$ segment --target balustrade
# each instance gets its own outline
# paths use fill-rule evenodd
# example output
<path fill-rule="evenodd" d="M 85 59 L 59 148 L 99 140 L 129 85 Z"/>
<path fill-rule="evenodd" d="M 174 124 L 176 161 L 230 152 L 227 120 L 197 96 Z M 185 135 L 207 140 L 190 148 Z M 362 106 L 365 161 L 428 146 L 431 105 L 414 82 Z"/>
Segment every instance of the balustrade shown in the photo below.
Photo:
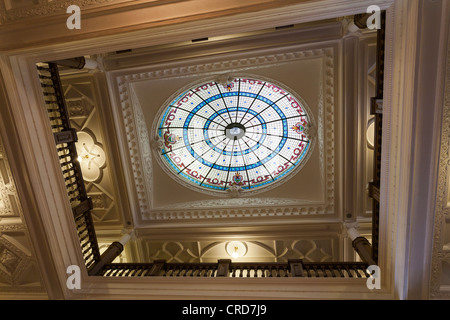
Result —
<path fill-rule="evenodd" d="M 80 246 L 86 265 L 88 269 L 94 266 L 100 259 L 100 255 L 96 236 L 90 212 L 92 208 L 92 203 L 87 195 L 78 158 L 76 147 L 77 136 L 75 130 L 71 128 L 70 121 L 66 106 L 58 69 L 57 65 L 53 63 L 39 65 L 37 68 L 39 77 L 48 114 L 50 126 L 55 139 L 56 151 L 61 167 L 62 177 L 66 188 L 68 199 L 73 211 L 75 223 L 80 242 Z"/>
<path fill-rule="evenodd" d="M 369 264 L 362 262 L 319 262 L 315 263 L 309 262 L 301 262 L 303 270 L 302 274 L 292 273 L 291 262 L 267 263 L 246 263 L 230 262 L 227 272 L 222 276 L 236 278 L 256 278 L 285 277 L 305 277 L 314 278 L 318 277 L 349 278 L 366 278 L 370 276 L 366 270 Z M 105 265 L 101 275 L 109 277 L 117 277 L 121 276 L 134 277 L 157 276 L 162 277 L 221 277 L 218 271 L 221 263 L 220 259 L 217 263 L 167 263 L 163 260 L 158 260 L 153 263 L 142 263 L 138 264 L 132 263 L 114 263 Z M 299 263 L 297 259 L 295 263 Z"/>

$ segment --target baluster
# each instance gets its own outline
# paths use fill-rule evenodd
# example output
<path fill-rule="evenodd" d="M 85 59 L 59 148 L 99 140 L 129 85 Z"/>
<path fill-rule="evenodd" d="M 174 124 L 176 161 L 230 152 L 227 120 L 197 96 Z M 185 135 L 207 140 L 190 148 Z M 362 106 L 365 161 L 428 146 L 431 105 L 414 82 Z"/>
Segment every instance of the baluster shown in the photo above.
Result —
<path fill-rule="evenodd" d="M 349 278 L 353 278 L 353 275 L 352 275 L 348 266 L 345 266 L 345 269 L 347 273 Z"/>
<path fill-rule="evenodd" d="M 326 266 L 324 265 L 321 266 L 321 270 L 322 272 L 324 277 L 328 277 L 327 270 L 326 271 Z"/>
<path fill-rule="evenodd" d="M 319 277 L 319 273 L 317 269 L 318 268 L 317 265 L 315 265 L 313 266 L 314 274 L 315 277 Z"/>
<path fill-rule="evenodd" d="M 125 270 L 123 269 L 119 269 L 119 271 L 117 275 L 119 278 L 119 276 L 123 276 Z"/>
<path fill-rule="evenodd" d="M 144 270 L 142 269 L 135 269 L 132 275 L 130 276 L 137 277 L 141 276 L 141 274 L 142 274 Z"/>
<path fill-rule="evenodd" d="M 113 269 L 111 272 L 110 276 L 115 277 L 116 273 L 117 273 L 117 269 Z"/>
<path fill-rule="evenodd" d="M 335 278 L 337 273 L 337 269 L 335 267 L 331 266 L 330 267 L 330 271 L 333 278 Z"/>
<path fill-rule="evenodd" d="M 356 266 L 355 268 L 355 272 L 356 272 L 358 278 L 361 278 L 362 276 L 360 271 L 362 270 L 360 268 Z"/>
<path fill-rule="evenodd" d="M 130 268 L 126 268 L 124 267 L 125 269 L 123 270 L 125 270 L 123 274 L 123 277 L 128 277 L 132 276 L 133 272 L 134 274 L 134 269 Z"/>
<path fill-rule="evenodd" d="M 368 278 L 370 277 L 370 274 L 368 273 L 366 268 L 364 268 L 363 271 L 365 277 Z"/>
<path fill-rule="evenodd" d="M 260 267 L 258 264 L 255 268 L 253 277 L 259 277 L 258 272 L 259 274 L 260 268 Z"/>
<path fill-rule="evenodd" d="M 304 273 L 305 271 L 306 273 L 306 277 L 310 277 L 309 271 L 309 267 L 305 266 L 303 266 Z"/>
<path fill-rule="evenodd" d="M 150 271 L 149 269 L 143 269 L 142 272 L 139 273 L 139 276 L 144 277 L 149 275 Z"/>
<path fill-rule="evenodd" d="M 239 272 L 239 277 L 242 277 L 243 275 L 243 271 L 241 266 L 238 266 L 237 269 Z"/>
<path fill-rule="evenodd" d="M 139 268 L 130 268 L 130 273 L 129 271 L 128 277 L 136 277 L 138 273 L 141 269 Z"/>

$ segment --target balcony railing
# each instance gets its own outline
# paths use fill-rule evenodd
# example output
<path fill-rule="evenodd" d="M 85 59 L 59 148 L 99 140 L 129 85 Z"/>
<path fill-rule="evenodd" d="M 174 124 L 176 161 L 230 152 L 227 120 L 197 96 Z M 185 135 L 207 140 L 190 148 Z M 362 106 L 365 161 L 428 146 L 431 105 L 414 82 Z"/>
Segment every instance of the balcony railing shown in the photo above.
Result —
<path fill-rule="evenodd" d="M 296 260 L 284 263 L 257 263 L 231 262 L 228 260 L 220 260 L 216 263 L 167 263 L 163 260 L 158 260 L 152 263 L 114 263 L 106 265 L 103 270 L 101 275 L 108 277 L 147 277 L 151 276 L 168 277 L 222 277 L 245 278 L 295 277 L 302 277 L 315 278 L 319 277 L 342 278 L 366 278 L 370 276 L 367 272 L 368 264 L 363 262 L 319 262 L 315 263 Z"/>
<path fill-rule="evenodd" d="M 94 264 L 100 260 L 100 254 L 94 227 L 91 215 L 92 204 L 91 200 L 87 195 L 83 178 L 80 166 L 77 160 L 78 157 L 76 148 L 77 136 L 75 130 L 71 128 L 70 121 L 66 106 L 58 69 L 58 66 L 54 63 L 41 64 L 37 67 L 51 128 L 55 139 L 56 151 L 60 163 L 62 175 L 66 188 L 68 199 L 71 206 L 83 256 L 88 269 L 94 266 Z"/>

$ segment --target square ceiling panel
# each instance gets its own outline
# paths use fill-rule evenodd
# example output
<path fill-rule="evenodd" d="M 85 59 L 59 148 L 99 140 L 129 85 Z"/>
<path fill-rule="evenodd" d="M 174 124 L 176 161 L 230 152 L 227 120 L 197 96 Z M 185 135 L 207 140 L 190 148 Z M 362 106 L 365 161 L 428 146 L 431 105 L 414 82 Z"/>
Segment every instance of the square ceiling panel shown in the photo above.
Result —
<path fill-rule="evenodd" d="M 190 59 L 170 66 L 162 65 L 127 70 L 114 73 L 114 82 L 118 84 L 115 89 L 121 97 L 120 105 L 116 106 L 116 119 L 120 119 L 118 126 L 127 138 L 128 148 L 124 149 L 130 164 L 130 182 L 138 196 L 137 200 L 139 204 L 138 221 L 159 220 L 277 216 L 306 216 L 318 214 L 334 215 L 335 172 L 334 141 L 335 134 L 334 115 L 336 107 L 334 94 L 335 72 L 335 47 L 329 45 L 323 48 L 307 49 L 303 47 L 278 48 L 269 52 L 255 52 L 251 58 L 235 56 L 209 63 L 195 64 Z M 303 167 L 284 183 L 256 194 L 203 193 L 188 185 L 180 183 L 157 160 L 158 154 L 157 131 L 154 123 L 158 121 L 158 114 L 169 105 L 180 89 L 202 79 L 220 79 L 224 74 L 256 79 L 260 78 L 269 79 L 289 90 L 301 99 L 306 105 L 314 124 L 312 129 L 315 141 L 309 156 Z"/>

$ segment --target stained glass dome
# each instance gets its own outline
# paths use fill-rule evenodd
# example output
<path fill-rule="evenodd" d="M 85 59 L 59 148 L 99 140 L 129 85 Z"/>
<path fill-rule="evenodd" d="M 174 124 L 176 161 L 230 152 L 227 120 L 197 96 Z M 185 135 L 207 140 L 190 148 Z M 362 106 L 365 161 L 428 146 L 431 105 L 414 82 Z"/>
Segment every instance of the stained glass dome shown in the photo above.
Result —
<path fill-rule="evenodd" d="M 309 110 L 303 101 L 284 86 L 256 77 L 234 77 L 226 75 L 213 80 L 198 82 L 179 91 L 162 106 L 153 128 L 159 142 L 158 159 L 163 168 L 179 182 L 195 189 L 218 195 L 231 192 L 235 194 L 252 193 L 266 190 L 286 180 L 299 170 L 311 154 L 313 139 L 310 134 L 313 123 Z"/>

